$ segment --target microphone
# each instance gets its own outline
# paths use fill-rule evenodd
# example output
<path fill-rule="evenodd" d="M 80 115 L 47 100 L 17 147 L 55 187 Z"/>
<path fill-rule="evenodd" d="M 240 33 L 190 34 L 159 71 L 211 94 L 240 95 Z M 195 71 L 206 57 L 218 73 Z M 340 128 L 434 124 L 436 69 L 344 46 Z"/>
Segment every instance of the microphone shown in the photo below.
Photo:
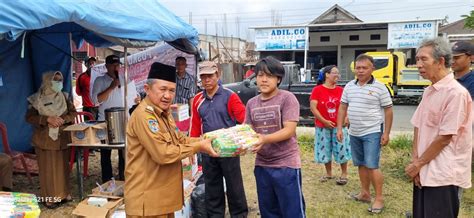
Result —
<path fill-rule="evenodd" d="M 119 81 L 118 89 L 119 88 L 121 88 L 119 76 L 118 75 L 119 72 L 117 71 L 115 71 L 115 75 L 116 77 Z"/>

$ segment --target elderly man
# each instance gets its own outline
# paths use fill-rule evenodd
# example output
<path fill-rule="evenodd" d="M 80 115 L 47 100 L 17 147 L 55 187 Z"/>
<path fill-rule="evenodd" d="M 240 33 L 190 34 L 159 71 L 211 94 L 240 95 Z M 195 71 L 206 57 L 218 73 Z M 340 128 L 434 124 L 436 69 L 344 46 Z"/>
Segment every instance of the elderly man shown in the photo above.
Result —
<path fill-rule="evenodd" d="M 218 156 L 212 149 L 210 140 L 192 139 L 176 131 L 176 127 L 171 114 L 170 107 L 176 92 L 176 79 L 174 67 L 155 62 L 151 67 L 146 84 L 144 86 L 147 96 L 131 115 L 127 128 L 127 139 L 128 143 L 126 157 L 127 162 L 126 166 L 125 201 L 127 217 L 174 217 L 174 211 L 180 210 L 184 203 L 181 160 L 191 156 L 197 152 L 203 152 L 213 156 Z"/>
<path fill-rule="evenodd" d="M 12 180 L 13 164 L 12 159 L 7 155 L 3 153 L 0 153 L 0 191 L 11 191 L 12 187 Z"/>
<path fill-rule="evenodd" d="M 461 188 L 471 188 L 471 162 L 472 144 L 471 140 L 472 130 L 472 100 L 467 90 L 455 80 L 453 75 L 448 70 L 452 56 L 448 43 L 442 37 L 423 41 L 417 51 L 416 58 L 417 66 L 422 77 L 431 81 L 432 85 L 425 89 L 422 100 L 411 120 L 414 127 L 414 138 L 412 156 L 412 161 L 405 169 L 406 174 L 410 176 L 414 182 L 413 201 L 413 217 L 457 217 L 459 210 L 459 202 L 458 193 Z"/>

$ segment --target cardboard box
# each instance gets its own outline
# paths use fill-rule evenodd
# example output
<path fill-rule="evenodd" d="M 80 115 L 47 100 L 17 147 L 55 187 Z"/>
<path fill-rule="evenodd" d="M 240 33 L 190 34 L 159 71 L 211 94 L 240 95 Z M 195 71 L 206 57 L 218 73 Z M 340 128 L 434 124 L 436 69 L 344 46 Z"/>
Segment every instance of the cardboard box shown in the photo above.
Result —
<path fill-rule="evenodd" d="M 176 107 L 172 107 L 172 114 L 175 121 L 183 121 L 190 118 L 189 113 L 189 105 L 187 104 L 178 104 Z"/>
<path fill-rule="evenodd" d="M 191 197 L 192 192 L 196 186 L 195 183 L 195 181 L 183 180 L 183 194 L 185 199 Z"/>
<path fill-rule="evenodd" d="M 102 207 L 98 207 L 90 205 L 89 206 L 87 202 L 88 198 L 87 198 L 80 202 L 77 206 L 73 211 L 72 214 L 79 217 L 94 217 L 107 218 L 111 217 L 117 207 L 118 208 L 123 202 L 123 198 L 111 196 L 108 197 L 108 202 Z"/>
<path fill-rule="evenodd" d="M 104 191 L 100 191 L 99 187 L 97 187 L 93 189 L 92 190 L 93 195 L 106 196 L 114 196 L 119 197 L 123 196 L 124 190 L 124 181 L 120 181 L 116 180 L 115 183 L 115 188 L 114 188 L 111 190 L 109 190 L 109 187 L 112 183 L 112 181 L 110 180 L 105 183 L 101 185 Z"/>
<path fill-rule="evenodd" d="M 190 197 L 186 198 L 185 199 L 184 204 L 182 209 L 178 211 L 175 211 L 174 216 L 175 214 L 175 218 L 187 218 L 191 217 L 191 201 Z"/>
<path fill-rule="evenodd" d="M 198 169 L 197 160 L 197 155 L 193 155 L 194 161 L 195 159 L 194 164 L 191 164 L 191 163 L 188 157 L 182 160 L 182 164 L 183 180 L 187 180 L 192 181 L 197 173 Z"/>
<path fill-rule="evenodd" d="M 70 131 L 71 135 L 72 143 L 77 144 L 101 144 L 101 140 L 107 140 L 107 124 L 104 122 L 91 121 L 89 122 L 85 122 L 77 124 L 71 125 L 65 128 L 64 131 Z"/>

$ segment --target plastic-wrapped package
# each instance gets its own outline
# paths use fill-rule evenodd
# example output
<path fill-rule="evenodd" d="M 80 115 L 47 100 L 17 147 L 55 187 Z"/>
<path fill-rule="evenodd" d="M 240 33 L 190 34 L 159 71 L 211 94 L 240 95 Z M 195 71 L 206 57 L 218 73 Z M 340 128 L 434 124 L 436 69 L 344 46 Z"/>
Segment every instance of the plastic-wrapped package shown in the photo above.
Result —
<path fill-rule="evenodd" d="M 40 209 L 38 205 L 37 197 L 33 194 L 12 192 L 0 192 L 0 217 L 30 218 L 34 218 L 39 217 L 40 213 L 41 213 Z"/>
<path fill-rule="evenodd" d="M 205 134 L 204 135 L 205 138 L 209 138 L 216 137 L 212 142 L 212 146 L 215 151 L 222 157 L 233 157 L 245 154 L 247 150 L 255 144 L 258 140 L 258 136 L 252 128 L 248 125 L 244 124 L 245 125 L 238 125 L 229 128 L 216 130 Z"/>

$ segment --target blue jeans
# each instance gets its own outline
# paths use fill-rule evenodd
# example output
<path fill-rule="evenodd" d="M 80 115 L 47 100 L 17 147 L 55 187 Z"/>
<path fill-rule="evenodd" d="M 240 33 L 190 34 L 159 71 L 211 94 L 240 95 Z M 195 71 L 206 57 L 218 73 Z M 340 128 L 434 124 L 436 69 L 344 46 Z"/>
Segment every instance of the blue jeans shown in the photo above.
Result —
<path fill-rule="evenodd" d="M 301 169 L 287 168 L 276 168 L 256 166 L 254 172 L 256 178 L 259 207 L 262 218 L 305 218 L 305 204 L 302 189 Z"/>
<path fill-rule="evenodd" d="M 350 140 L 352 156 L 353 164 L 356 166 L 365 166 L 370 169 L 379 169 L 379 164 L 381 148 L 380 141 L 382 133 L 378 131 L 377 133 L 373 133 L 362 136 L 354 136 L 350 135 Z"/>

